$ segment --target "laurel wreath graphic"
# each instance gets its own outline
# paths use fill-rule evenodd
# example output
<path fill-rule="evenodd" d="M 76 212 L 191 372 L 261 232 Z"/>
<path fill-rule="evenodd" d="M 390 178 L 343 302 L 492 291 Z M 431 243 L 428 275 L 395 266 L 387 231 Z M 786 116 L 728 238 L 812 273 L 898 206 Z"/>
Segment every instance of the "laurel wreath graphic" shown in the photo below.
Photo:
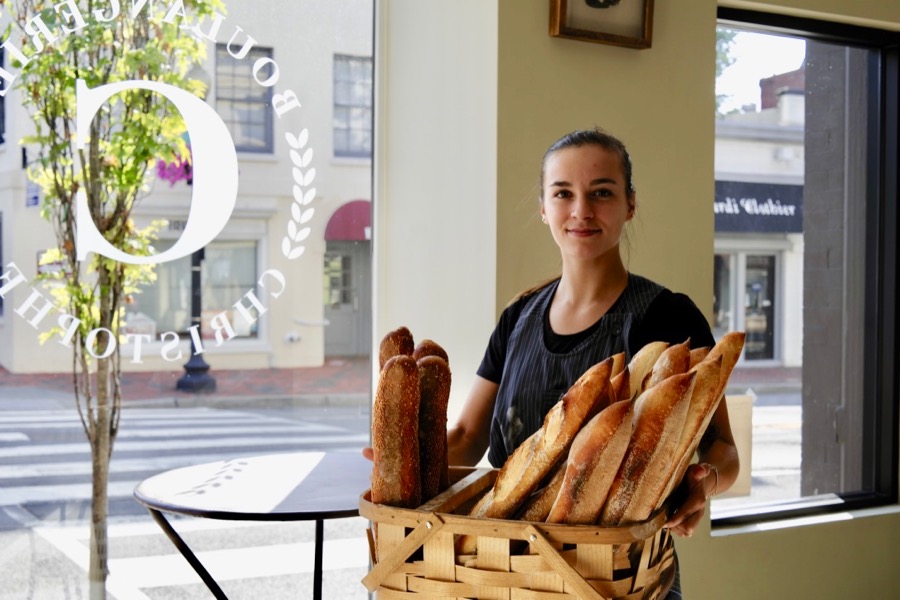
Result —
<path fill-rule="evenodd" d="M 290 155 L 293 165 L 292 172 L 294 183 L 292 188 L 294 200 L 291 205 L 291 218 L 287 224 L 287 233 L 282 242 L 282 251 L 285 257 L 292 260 L 301 256 L 304 252 L 306 247 L 301 244 L 310 236 L 311 228 L 306 226 L 314 215 L 315 209 L 309 206 L 316 194 L 316 188 L 310 186 L 315 179 L 316 171 L 314 167 L 309 167 L 313 157 L 313 148 L 304 149 L 308 143 L 309 133 L 307 129 L 303 129 L 298 136 L 289 133 L 285 133 L 286 141 L 291 148 Z"/>

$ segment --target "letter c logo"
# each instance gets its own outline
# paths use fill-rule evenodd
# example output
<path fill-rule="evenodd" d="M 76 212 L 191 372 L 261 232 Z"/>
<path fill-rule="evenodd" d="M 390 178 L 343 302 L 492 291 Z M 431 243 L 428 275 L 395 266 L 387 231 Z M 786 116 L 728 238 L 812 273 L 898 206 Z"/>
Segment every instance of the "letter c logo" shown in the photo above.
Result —
<path fill-rule="evenodd" d="M 188 256 L 207 245 L 224 229 L 234 209 L 238 186 L 238 161 L 232 137 L 221 118 L 207 103 L 185 90 L 161 82 L 131 80 L 90 88 L 79 78 L 76 83 L 76 123 L 78 148 L 83 149 L 89 136 L 89 127 L 100 106 L 114 94 L 130 89 L 145 89 L 162 94 L 170 100 L 180 112 L 191 135 L 191 145 L 193 160 L 193 180 L 191 206 L 183 233 L 171 248 L 154 256 L 135 256 L 116 248 L 103 238 L 92 219 L 84 190 L 79 190 L 76 200 L 76 220 L 77 230 L 75 242 L 78 260 L 84 260 L 90 251 L 120 262 L 132 264 L 150 264 L 167 262 Z"/>

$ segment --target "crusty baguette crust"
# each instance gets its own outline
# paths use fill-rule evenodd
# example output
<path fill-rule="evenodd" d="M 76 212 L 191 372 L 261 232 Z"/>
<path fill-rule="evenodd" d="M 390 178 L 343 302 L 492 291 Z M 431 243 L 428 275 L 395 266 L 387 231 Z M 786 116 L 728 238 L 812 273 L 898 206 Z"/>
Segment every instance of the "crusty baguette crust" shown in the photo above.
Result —
<path fill-rule="evenodd" d="M 380 373 L 372 414 L 372 434 L 373 466 L 371 480 L 371 497 L 373 503 L 408 508 L 412 508 L 421 504 L 421 490 L 418 441 L 419 415 L 419 374 L 416 362 L 411 356 L 398 355 L 389 359 Z"/>
<path fill-rule="evenodd" d="M 694 368 L 700 362 L 709 354 L 711 348 L 707 346 L 699 348 L 692 348 L 690 352 L 690 368 Z"/>
<path fill-rule="evenodd" d="M 519 446 L 500 469 L 493 487 L 473 508 L 470 515 L 481 518 L 507 518 L 514 514 L 568 450 L 572 441 L 585 422 L 594 416 L 600 410 L 598 404 L 608 402 L 609 378 L 613 361 L 610 357 L 588 369 L 567 391 L 558 403 L 548 411 L 542 426 Z M 458 542 L 458 548 L 464 555 L 475 550 L 475 537 L 463 535 Z"/>
<path fill-rule="evenodd" d="M 660 356 L 669 346 L 668 342 L 656 341 L 644 345 L 638 352 L 633 355 L 626 368 L 629 372 L 628 379 L 629 388 L 627 398 L 635 399 L 645 387 L 645 381 L 650 375 L 653 367 Z"/>
<path fill-rule="evenodd" d="M 643 383 L 642 391 L 654 386 L 664 380 L 673 375 L 688 372 L 690 364 L 690 343 L 688 339 L 687 341 L 677 344 L 671 345 L 661 353 L 651 369 L 650 375 Z"/>
<path fill-rule="evenodd" d="M 619 467 L 623 459 L 631 437 L 634 403 L 629 400 L 622 400 L 611 405 L 590 420 L 576 436 L 570 449 L 563 484 L 547 518 L 548 523 L 593 524 L 597 521 Z"/>
<path fill-rule="evenodd" d="M 383 369 L 389 359 L 395 356 L 402 355 L 411 356 L 415 349 L 415 344 L 414 339 L 409 329 L 405 325 L 389 332 L 383 337 L 379 347 L 379 368 Z"/>
<path fill-rule="evenodd" d="M 436 342 L 430 339 L 422 339 L 415 347 L 412 353 L 413 358 L 417 361 L 426 356 L 437 356 L 443 359 L 449 365 L 449 357 L 445 349 Z"/>
<path fill-rule="evenodd" d="M 745 332 L 730 332 L 725 334 L 692 370 L 698 371 L 698 378 L 693 391 L 681 443 L 674 457 L 677 466 L 672 474 L 663 500 L 677 487 L 691 463 L 710 422 L 723 398 L 729 377 L 741 354 L 746 336 Z M 702 370 L 706 369 L 713 370 L 709 365 L 715 365 L 716 382 L 712 381 L 713 373 L 703 375 Z"/>
<path fill-rule="evenodd" d="M 656 505 L 660 506 L 682 479 L 696 449 L 719 403 L 720 396 L 720 377 L 722 360 L 722 356 L 716 356 L 700 362 L 695 368 L 696 376 L 690 396 L 686 417 L 680 440 L 670 459 L 671 470 L 668 483 L 657 498 Z"/>
<path fill-rule="evenodd" d="M 420 396 L 418 437 L 420 462 L 422 500 L 427 501 L 449 486 L 448 452 L 447 439 L 447 414 L 451 383 L 451 373 L 446 360 L 438 355 L 425 355 L 417 360 Z"/>
<path fill-rule="evenodd" d="M 559 492 L 562 486 L 566 470 L 566 461 L 560 460 L 554 468 L 548 483 L 533 493 L 526 501 L 518 517 L 517 518 L 524 521 L 539 522 L 544 522 L 547 518 Z"/>
<path fill-rule="evenodd" d="M 634 413 L 634 427 L 626 454 L 612 484 L 607 500 L 601 514 L 600 523 L 606 527 L 646 520 L 654 510 L 659 488 L 664 488 L 668 482 L 666 467 L 680 438 L 695 374 L 690 372 L 671 376 L 642 393 L 635 402 Z"/>

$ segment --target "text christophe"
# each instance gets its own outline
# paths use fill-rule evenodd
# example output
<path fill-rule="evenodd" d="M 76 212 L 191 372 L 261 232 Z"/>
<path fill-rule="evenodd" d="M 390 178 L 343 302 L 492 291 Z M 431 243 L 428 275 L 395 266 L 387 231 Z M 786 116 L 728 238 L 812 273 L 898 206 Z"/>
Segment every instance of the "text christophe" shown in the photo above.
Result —
<path fill-rule="evenodd" d="M 82 320 L 58 308 L 39 290 L 30 285 L 30 293 L 13 311 L 38 332 L 43 329 L 54 336 L 58 336 L 58 342 L 69 348 Z M 120 342 L 110 329 L 98 328 L 90 331 L 85 338 L 87 351 L 96 358 L 105 358 L 112 354 Z M 253 290 L 248 290 L 233 306 L 237 315 L 251 325 L 269 310 Z M 178 332 L 169 331 L 158 334 L 159 352 L 162 359 L 169 362 L 184 360 L 184 352 L 179 346 L 181 341 Z M 278 269 L 270 269 L 262 273 L 257 283 L 261 290 L 265 290 L 272 299 L 278 299 L 286 289 L 286 278 Z M 226 311 L 214 315 L 209 323 L 217 348 L 237 335 Z M 28 280 L 14 262 L 9 262 L 0 276 L 0 298 L 4 298 L 16 287 L 28 284 Z M 121 343 L 123 347 L 130 347 L 130 363 L 142 363 L 143 344 L 154 341 L 149 334 L 128 333 L 122 336 Z M 198 354 L 205 351 L 198 325 L 194 324 L 188 331 Z M 102 349 L 98 347 L 100 333 L 105 333 L 106 344 Z M 44 321 L 52 312 L 57 314 L 56 322 Z"/>

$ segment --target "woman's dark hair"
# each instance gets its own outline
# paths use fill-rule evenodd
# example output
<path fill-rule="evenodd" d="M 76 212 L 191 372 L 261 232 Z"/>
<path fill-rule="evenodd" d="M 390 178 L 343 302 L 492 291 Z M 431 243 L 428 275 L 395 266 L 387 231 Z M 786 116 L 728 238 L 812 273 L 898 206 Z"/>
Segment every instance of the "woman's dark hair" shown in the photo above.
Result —
<path fill-rule="evenodd" d="M 540 189 L 543 190 L 544 167 L 549 156 L 562 149 L 592 145 L 598 146 L 619 155 L 625 180 L 625 190 L 629 197 L 633 196 L 635 190 L 632 179 L 632 163 L 628 152 L 623 142 L 614 136 L 599 128 L 587 130 L 577 130 L 567 134 L 556 141 L 548 148 L 543 157 L 541 165 L 540 184 Z"/>

